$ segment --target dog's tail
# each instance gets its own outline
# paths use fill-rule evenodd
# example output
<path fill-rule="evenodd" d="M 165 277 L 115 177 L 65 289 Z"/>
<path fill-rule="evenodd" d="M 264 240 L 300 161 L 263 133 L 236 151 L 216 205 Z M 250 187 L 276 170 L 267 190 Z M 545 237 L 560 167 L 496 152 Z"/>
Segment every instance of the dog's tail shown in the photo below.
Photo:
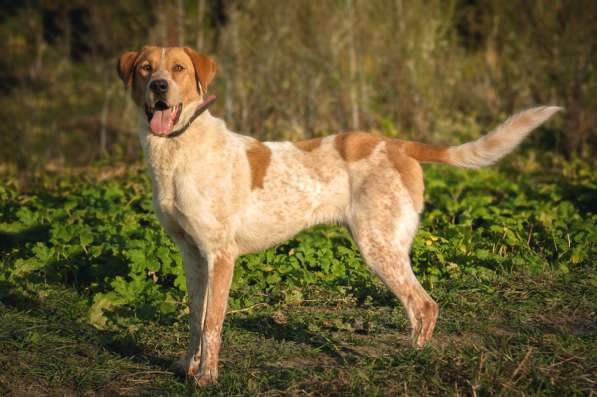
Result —
<path fill-rule="evenodd" d="M 509 153 L 534 129 L 547 120 L 562 108 L 555 106 L 544 106 L 528 109 L 512 116 L 490 133 L 476 140 L 456 146 L 443 146 L 429 145 L 411 141 L 403 142 L 405 151 L 407 155 L 423 163 L 443 163 L 468 168 L 476 168 L 491 165 Z"/>

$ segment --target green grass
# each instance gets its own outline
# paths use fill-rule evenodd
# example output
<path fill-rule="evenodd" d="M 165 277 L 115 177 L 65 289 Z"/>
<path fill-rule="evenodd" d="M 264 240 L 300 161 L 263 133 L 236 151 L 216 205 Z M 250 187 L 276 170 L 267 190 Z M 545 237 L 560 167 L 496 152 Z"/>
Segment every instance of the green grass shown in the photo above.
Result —
<path fill-rule="evenodd" d="M 442 308 L 432 344 L 422 350 L 414 350 L 409 344 L 407 319 L 397 300 L 368 270 L 348 233 L 340 227 L 316 227 L 261 253 L 243 256 L 237 260 L 221 356 L 219 384 L 202 389 L 170 372 L 170 364 L 185 351 L 188 336 L 184 275 L 178 250 L 163 231 L 152 212 L 148 177 L 136 169 L 106 180 L 78 177 L 43 178 L 37 191 L 21 194 L 10 180 L 0 182 L 0 396 L 79 395 L 144 395 L 283 396 L 468 395 L 474 396 L 549 395 L 556 396 L 595 395 L 597 376 L 597 272 L 597 175 L 593 164 L 554 158 L 540 165 L 532 160 L 486 170 L 468 171 L 442 167 L 426 167 L 426 209 L 411 253 L 414 271 Z"/>
<path fill-rule="evenodd" d="M 103 329 L 134 326 L 138 320 L 174 321 L 184 313 L 186 288 L 182 263 L 178 250 L 159 224 L 152 210 L 149 181 L 146 173 L 133 170 L 119 177 L 101 181 L 72 177 L 46 178 L 38 191 L 28 194 L 19 193 L 10 181 L 0 181 L 0 283 L 18 287 L 31 282 L 45 282 L 71 286 L 94 303 L 88 313 L 92 324 Z M 597 262 L 597 174 L 590 163 L 555 160 L 541 167 L 531 161 L 516 168 L 500 168 L 472 171 L 437 166 L 426 168 L 426 208 L 412 250 L 413 270 L 427 288 L 464 275 L 491 277 L 495 272 L 523 269 L 536 273 L 557 270 L 569 272 Z M 241 257 L 237 260 L 229 307 L 240 309 L 257 304 L 293 303 L 309 298 L 313 290 L 321 290 L 357 297 L 359 301 L 389 302 L 393 298 L 370 273 L 348 233 L 340 227 L 316 227 L 265 251 Z"/>
<path fill-rule="evenodd" d="M 534 275 L 522 272 L 504 273 L 487 280 L 466 277 L 445 283 L 432 293 L 442 307 L 433 342 L 423 350 L 416 351 L 409 345 L 407 318 L 400 307 L 360 304 L 336 294 L 323 295 L 318 299 L 298 305 L 263 305 L 252 310 L 230 312 L 225 323 L 220 367 L 221 375 L 217 385 L 198 390 L 191 381 L 178 378 L 168 370 L 171 362 L 184 352 L 189 329 L 183 320 L 167 326 L 156 322 L 143 322 L 134 330 L 100 331 L 85 322 L 88 302 L 72 289 L 42 284 L 30 285 L 27 294 L 11 291 L 5 294 L 0 309 L 0 394 L 19 396 L 59 395 L 203 395 L 207 396 L 304 395 L 372 396 L 379 395 L 542 395 L 565 396 L 594 394 L 597 371 L 596 342 L 597 278 L 591 269 L 581 268 L 568 274 L 557 272 Z"/>

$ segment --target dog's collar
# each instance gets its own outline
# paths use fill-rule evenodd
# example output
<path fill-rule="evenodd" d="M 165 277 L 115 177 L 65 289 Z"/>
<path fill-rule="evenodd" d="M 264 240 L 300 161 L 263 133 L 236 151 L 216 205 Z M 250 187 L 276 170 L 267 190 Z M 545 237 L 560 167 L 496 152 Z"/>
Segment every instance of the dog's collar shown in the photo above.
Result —
<path fill-rule="evenodd" d="M 180 128 L 175 130 L 171 133 L 165 137 L 171 138 L 179 136 L 187 130 L 190 126 L 197 118 L 199 116 L 218 98 L 214 95 L 210 95 L 199 105 L 193 114 L 185 124 Z"/>

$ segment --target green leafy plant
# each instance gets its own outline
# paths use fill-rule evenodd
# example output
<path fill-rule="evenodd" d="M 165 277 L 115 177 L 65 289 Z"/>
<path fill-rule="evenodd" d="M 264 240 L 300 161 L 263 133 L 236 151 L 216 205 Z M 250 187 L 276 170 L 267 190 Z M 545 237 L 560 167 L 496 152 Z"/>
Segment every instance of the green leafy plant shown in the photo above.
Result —
<path fill-rule="evenodd" d="M 35 283 L 62 283 L 75 287 L 92 302 L 89 319 L 97 327 L 132 326 L 139 320 L 154 319 L 169 321 L 184 314 L 186 288 L 181 258 L 176 247 L 162 229 L 152 211 L 149 181 L 143 173 L 132 172 L 125 177 L 97 183 L 74 178 L 61 179 L 55 186 L 29 195 L 18 194 L 11 182 L 0 183 L 0 197 L 3 203 L 0 226 L 3 237 L 0 276 L 0 283 L 11 288 L 34 289 Z M 597 234 L 595 205 L 597 178 L 589 165 L 580 161 L 565 162 L 555 159 L 543 174 L 521 173 L 497 169 L 470 171 L 441 167 L 426 168 L 426 206 L 419 231 L 412 248 L 412 262 L 415 271 L 427 288 L 465 274 L 489 279 L 499 269 L 515 270 L 522 267 L 538 272 L 551 267 L 567 273 L 575 267 L 591 265 L 596 259 Z M 298 303 L 322 289 L 371 304 L 386 304 L 394 298 L 368 270 L 348 232 L 342 227 L 319 226 L 299 234 L 295 238 L 267 250 L 239 258 L 236 265 L 230 302 L 232 309 L 246 308 L 256 304 Z"/>

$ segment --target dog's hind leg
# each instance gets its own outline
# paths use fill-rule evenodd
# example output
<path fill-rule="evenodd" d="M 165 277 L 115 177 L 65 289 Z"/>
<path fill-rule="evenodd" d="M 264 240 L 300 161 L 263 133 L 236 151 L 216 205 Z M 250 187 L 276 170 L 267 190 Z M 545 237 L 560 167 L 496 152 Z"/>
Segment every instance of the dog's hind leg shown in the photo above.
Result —
<path fill-rule="evenodd" d="M 364 260 L 394 294 L 400 299 L 406 310 L 411 324 L 413 343 L 420 348 L 431 338 L 438 315 L 438 306 L 420 284 L 413 273 L 409 257 L 410 247 L 418 226 L 418 215 L 414 208 L 413 203 L 401 185 L 396 183 L 394 174 L 394 181 L 366 181 L 363 187 L 353 202 L 349 224 L 352 234 L 360 249 Z"/>

